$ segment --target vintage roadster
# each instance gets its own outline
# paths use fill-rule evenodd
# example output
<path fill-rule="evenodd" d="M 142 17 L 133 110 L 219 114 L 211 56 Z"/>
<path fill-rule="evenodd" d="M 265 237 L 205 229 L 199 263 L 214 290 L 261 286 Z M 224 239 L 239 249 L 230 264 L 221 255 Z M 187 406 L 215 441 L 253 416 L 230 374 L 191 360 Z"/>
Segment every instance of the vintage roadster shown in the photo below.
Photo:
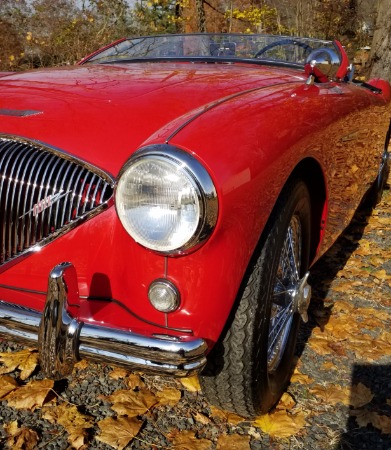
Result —
<path fill-rule="evenodd" d="M 388 172 L 388 145 L 390 138 L 390 85 L 382 80 L 356 81 L 341 43 L 281 36 L 200 34 L 155 36 L 121 40 L 85 58 L 78 66 L 5 74 L 0 77 L 0 337 L 39 347 L 41 367 L 48 377 L 61 378 L 71 374 L 74 362 L 84 358 L 140 370 L 184 376 L 200 371 L 202 387 L 211 402 L 250 418 L 274 405 L 289 381 L 300 320 L 306 320 L 310 297 L 309 268 L 331 246 L 349 222 L 366 192 L 379 197 Z"/>

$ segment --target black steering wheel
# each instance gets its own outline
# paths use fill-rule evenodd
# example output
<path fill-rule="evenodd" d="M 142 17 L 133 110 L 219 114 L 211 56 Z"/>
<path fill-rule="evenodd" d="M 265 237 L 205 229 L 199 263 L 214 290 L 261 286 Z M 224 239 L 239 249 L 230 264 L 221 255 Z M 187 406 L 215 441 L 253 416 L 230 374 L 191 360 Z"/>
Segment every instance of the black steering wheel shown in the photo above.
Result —
<path fill-rule="evenodd" d="M 272 48 L 279 46 L 288 45 L 295 45 L 301 47 L 306 51 L 309 53 L 312 51 L 312 48 L 307 44 L 303 42 L 293 39 L 280 39 L 282 40 L 275 41 L 264 47 L 255 54 L 254 58 L 259 58 L 262 54 L 266 52 Z"/>

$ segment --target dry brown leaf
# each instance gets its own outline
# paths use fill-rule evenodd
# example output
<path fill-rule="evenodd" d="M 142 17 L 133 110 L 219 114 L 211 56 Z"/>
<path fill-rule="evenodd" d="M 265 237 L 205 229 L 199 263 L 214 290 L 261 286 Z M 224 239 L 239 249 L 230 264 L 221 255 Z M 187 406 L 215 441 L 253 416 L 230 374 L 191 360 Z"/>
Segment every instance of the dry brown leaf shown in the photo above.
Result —
<path fill-rule="evenodd" d="M 88 361 L 83 359 L 84 360 L 79 361 L 74 365 L 74 369 L 83 370 L 85 370 L 89 365 Z"/>
<path fill-rule="evenodd" d="M 308 342 L 308 344 L 312 350 L 313 350 L 320 355 L 326 355 L 334 353 L 334 351 L 330 348 L 329 344 L 330 342 L 328 339 L 322 338 L 311 337 Z"/>
<path fill-rule="evenodd" d="M 279 402 L 276 406 L 276 409 L 279 410 L 289 410 L 293 409 L 296 405 L 296 403 L 292 396 L 289 393 L 285 392 L 284 392 Z"/>
<path fill-rule="evenodd" d="M 175 406 L 181 398 L 181 392 L 178 390 L 174 388 L 166 388 L 161 391 L 156 392 L 156 396 L 159 402 L 159 405 L 166 405 Z"/>
<path fill-rule="evenodd" d="M 350 415 L 356 418 L 356 421 L 359 427 L 366 427 L 372 422 L 374 418 L 373 415 L 374 413 L 365 409 L 360 409 L 358 410 L 352 410 L 350 411 Z"/>
<path fill-rule="evenodd" d="M 334 405 L 338 403 L 342 403 L 346 405 L 350 405 L 350 390 L 349 388 L 336 385 L 330 385 L 326 386 L 316 386 L 310 389 L 310 392 L 315 395 L 326 403 Z"/>
<path fill-rule="evenodd" d="M 354 408 L 358 408 L 363 406 L 371 402 L 374 396 L 374 395 L 368 387 L 367 387 L 362 383 L 358 383 L 357 385 L 353 385 L 352 387 L 350 401 L 350 405 L 354 407 Z"/>
<path fill-rule="evenodd" d="M 109 373 L 109 377 L 116 380 L 124 378 L 128 375 L 129 372 L 125 369 L 117 367 L 116 367 Z"/>
<path fill-rule="evenodd" d="M 10 423 L 3 426 L 8 436 L 7 441 L 8 447 L 14 450 L 32 450 L 36 449 L 39 440 L 38 435 L 35 431 L 27 428 L 23 426 L 19 428 L 17 421 L 14 421 Z"/>
<path fill-rule="evenodd" d="M 72 446 L 72 448 L 81 449 L 85 444 L 84 440 L 87 435 L 86 430 L 94 426 L 94 422 L 93 418 L 84 414 L 80 413 L 75 405 L 69 405 L 65 403 L 60 404 L 60 405 L 52 407 L 47 407 L 42 409 L 42 416 L 51 423 L 58 423 L 64 427 L 68 434 L 68 441 Z"/>
<path fill-rule="evenodd" d="M 193 418 L 198 422 L 204 425 L 211 423 L 211 421 L 208 417 L 203 414 L 200 413 L 196 411 L 196 412 L 192 414 Z"/>
<path fill-rule="evenodd" d="M 17 352 L 9 353 L 0 353 L 0 361 L 6 366 L 0 368 L 0 374 L 8 373 L 12 372 L 17 369 L 21 370 L 20 377 L 21 380 L 26 380 L 34 371 L 38 364 L 38 352 L 34 350 L 30 349 L 26 349 Z"/>
<path fill-rule="evenodd" d="M 372 422 L 373 426 L 380 430 L 382 434 L 391 434 L 391 417 L 383 415 L 377 415 L 377 413 Z"/>
<path fill-rule="evenodd" d="M 391 406 L 391 398 L 389 400 L 388 398 L 386 402 L 387 404 L 387 405 Z"/>
<path fill-rule="evenodd" d="M 139 388 L 143 388 L 145 387 L 145 383 L 144 382 L 138 374 L 137 374 L 131 373 L 126 380 L 126 382 L 129 388 L 132 389 Z"/>
<path fill-rule="evenodd" d="M 263 432 L 268 434 L 273 437 L 286 438 L 298 433 L 305 425 L 305 418 L 303 413 L 301 412 L 295 415 L 291 415 L 285 411 L 277 411 L 276 413 L 263 415 L 257 418 L 253 423 L 253 425 L 260 428 Z"/>
<path fill-rule="evenodd" d="M 0 376 L 0 399 L 4 397 L 8 394 L 13 391 L 19 386 L 15 379 L 8 375 L 2 375 L 4 376 Z"/>
<path fill-rule="evenodd" d="M 224 410 L 222 410 L 214 406 L 210 406 L 213 420 L 217 418 L 223 422 L 227 422 L 232 425 L 236 425 L 242 422 L 246 421 L 246 419 L 241 416 L 238 415 Z"/>
<path fill-rule="evenodd" d="M 218 438 L 217 445 L 217 450 L 246 450 L 250 449 L 250 436 L 246 435 L 230 434 L 232 435 L 223 434 Z"/>
<path fill-rule="evenodd" d="M 182 384 L 188 391 L 192 392 L 196 392 L 201 391 L 201 387 L 199 381 L 199 379 L 197 375 L 193 375 L 195 376 L 180 378 L 181 385 Z"/>
<path fill-rule="evenodd" d="M 124 390 L 116 391 L 107 398 L 113 404 L 111 408 L 121 416 L 135 417 L 143 414 L 149 410 L 152 407 L 158 403 L 158 400 L 153 393 L 146 389 L 142 389 L 138 391 Z"/>
<path fill-rule="evenodd" d="M 327 361 L 323 363 L 321 367 L 321 370 L 327 371 L 334 370 L 338 370 L 338 368 L 334 363 L 330 361 Z"/>
<path fill-rule="evenodd" d="M 97 423 L 101 431 L 95 438 L 99 441 L 105 443 L 118 450 L 121 450 L 127 446 L 137 435 L 143 423 L 135 418 L 125 417 L 120 417 L 116 419 L 108 417 Z"/>
<path fill-rule="evenodd" d="M 303 374 L 299 371 L 298 367 L 295 367 L 293 374 L 291 378 L 291 382 L 296 382 L 302 384 L 309 384 L 313 382 L 313 380 L 307 375 Z"/>
<path fill-rule="evenodd" d="M 196 437 L 194 432 L 188 431 L 174 431 L 166 436 L 171 440 L 175 447 L 175 450 L 210 450 L 212 447 L 212 441 L 205 439 L 199 439 Z"/>
<path fill-rule="evenodd" d="M 49 392 L 53 387 L 54 383 L 53 380 L 43 379 L 45 380 L 35 380 L 31 381 L 25 385 L 12 392 L 5 397 L 5 400 L 7 400 L 9 406 L 19 409 L 23 409 L 34 410 L 38 407 L 42 407 Z"/>

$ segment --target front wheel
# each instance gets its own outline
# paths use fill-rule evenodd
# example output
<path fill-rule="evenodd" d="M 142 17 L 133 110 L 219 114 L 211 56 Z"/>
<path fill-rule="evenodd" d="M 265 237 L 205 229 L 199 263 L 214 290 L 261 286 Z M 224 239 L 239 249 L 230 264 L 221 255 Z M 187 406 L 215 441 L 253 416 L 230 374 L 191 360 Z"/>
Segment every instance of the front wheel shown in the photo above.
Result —
<path fill-rule="evenodd" d="M 207 366 L 201 376 L 201 385 L 206 396 L 211 403 L 246 417 L 252 418 L 272 408 L 282 395 L 291 375 L 300 316 L 305 318 L 311 290 L 307 282 L 310 238 L 310 199 L 307 187 L 302 181 L 297 180 L 287 184 L 277 202 L 253 260 L 250 264 L 235 310 L 222 337 L 211 353 Z"/>

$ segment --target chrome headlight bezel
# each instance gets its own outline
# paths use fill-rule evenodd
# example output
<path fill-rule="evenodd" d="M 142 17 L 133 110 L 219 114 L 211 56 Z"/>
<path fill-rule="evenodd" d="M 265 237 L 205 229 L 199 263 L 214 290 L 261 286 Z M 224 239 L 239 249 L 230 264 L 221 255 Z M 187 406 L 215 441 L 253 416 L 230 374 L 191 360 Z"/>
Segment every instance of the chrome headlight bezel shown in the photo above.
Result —
<path fill-rule="evenodd" d="M 141 245 L 160 254 L 171 256 L 186 254 L 195 250 L 205 243 L 212 233 L 216 225 L 218 216 L 218 204 L 217 193 L 213 182 L 208 172 L 198 160 L 187 152 L 169 144 L 155 144 L 136 151 L 132 156 L 125 164 L 119 173 L 118 180 L 115 191 L 115 203 L 117 214 L 121 222 L 125 229 L 132 238 Z M 194 188 L 197 196 L 199 211 L 198 222 L 194 231 L 185 242 L 174 248 L 165 249 L 159 248 L 159 245 L 146 245 L 132 229 L 122 211 L 120 194 L 122 189 L 122 185 L 126 180 L 126 176 L 135 164 L 144 160 L 164 161 L 164 164 L 172 164 L 173 168 L 180 171 Z"/>

